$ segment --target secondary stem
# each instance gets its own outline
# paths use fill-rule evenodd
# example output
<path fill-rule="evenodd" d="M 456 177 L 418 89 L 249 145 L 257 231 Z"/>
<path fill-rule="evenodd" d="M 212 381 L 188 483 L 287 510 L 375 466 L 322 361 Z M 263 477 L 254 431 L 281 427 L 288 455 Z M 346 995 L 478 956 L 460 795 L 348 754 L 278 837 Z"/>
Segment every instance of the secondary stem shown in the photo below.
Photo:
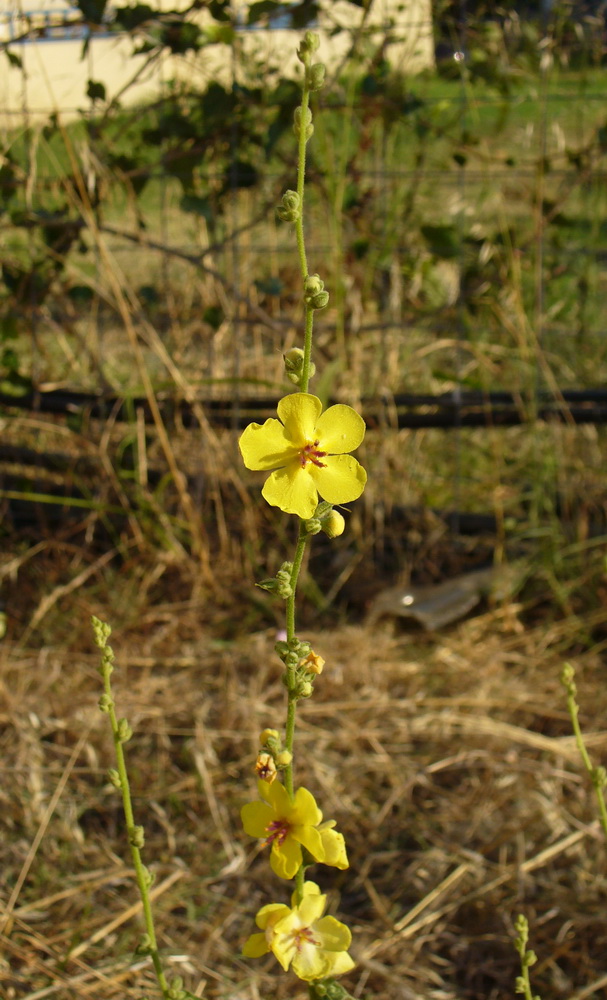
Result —
<path fill-rule="evenodd" d="M 123 745 L 115 710 L 110 678 L 111 666 L 104 661 L 103 666 L 103 678 L 107 709 L 112 729 L 123 807 L 132 859 L 142 904 L 148 949 L 163 997 L 168 997 L 169 985 L 163 970 L 158 949 L 149 891 L 149 873 L 142 861 L 140 850 L 133 842 L 135 823 Z"/>

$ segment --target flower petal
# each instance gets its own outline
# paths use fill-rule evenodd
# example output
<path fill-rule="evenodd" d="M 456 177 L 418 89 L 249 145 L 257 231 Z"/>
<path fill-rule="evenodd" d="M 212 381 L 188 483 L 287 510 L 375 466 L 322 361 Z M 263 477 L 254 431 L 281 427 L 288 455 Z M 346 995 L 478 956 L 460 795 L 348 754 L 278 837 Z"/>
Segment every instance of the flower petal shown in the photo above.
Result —
<path fill-rule="evenodd" d="M 328 975 L 335 976 L 341 975 L 349 971 L 355 967 L 355 962 L 347 952 L 327 952 L 326 956 L 329 961 L 329 970 Z"/>
<path fill-rule="evenodd" d="M 249 835 L 256 838 L 265 838 L 267 835 L 268 826 L 275 818 L 275 813 L 273 808 L 268 804 L 261 802 L 246 803 L 241 810 L 241 818 L 245 832 Z"/>
<path fill-rule="evenodd" d="M 365 433 L 365 423 L 362 417 L 352 408 L 343 404 L 335 404 L 327 409 L 317 420 L 315 433 L 320 443 L 321 449 L 331 454 L 344 454 L 354 450 L 362 443 Z"/>
<path fill-rule="evenodd" d="M 306 470 L 316 486 L 319 493 L 324 500 L 334 504 L 342 504 L 357 499 L 363 492 L 367 478 L 366 470 L 350 455 L 327 456 L 324 460 L 325 465 L 321 468 L 314 465 L 309 465 Z"/>
<path fill-rule="evenodd" d="M 304 787 L 299 787 L 296 792 L 291 807 L 290 821 L 295 825 L 308 824 L 312 826 L 317 826 L 322 820 L 322 813 L 318 807 L 314 797 L 310 791 Z"/>
<path fill-rule="evenodd" d="M 306 393 L 293 393 L 281 399 L 277 406 L 278 415 L 284 426 L 285 434 L 290 443 L 298 449 L 307 443 L 316 439 L 317 435 L 316 428 L 317 421 L 322 410 L 322 403 L 316 396 Z"/>
<path fill-rule="evenodd" d="M 262 425 L 253 422 L 246 427 L 239 440 L 239 446 L 245 466 L 249 469 L 257 471 L 266 471 L 284 466 L 297 455 L 297 450 L 289 441 L 285 434 L 285 430 L 280 421 L 274 418 L 270 418 Z"/>
<path fill-rule="evenodd" d="M 284 904 L 271 903 L 264 906 L 259 910 L 256 916 L 256 925 L 262 930 L 266 930 L 267 927 L 276 924 L 278 920 L 283 918 L 291 912 L 289 907 Z"/>
<path fill-rule="evenodd" d="M 270 951 L 270 947 L 264 933 L 255 933 L 248 938 L 242 949 L 242 956 L 252 958 L 260 957 L 266 954 Z"/>
<path fill-rule="evenodd" d="M 258 789 L 260 796 L 268 802 L 274 810 L 277 817 L 287 817 L 290 813 L 292 809 L 292 805 L 290 797 L 284 786 L 279 782 L 275 782 L 270 785 L 260 780 L 258 783 Z"/>
<path fill-rule="evenodd" d="M 332 963 L 328 955 L 310 942 L 304 941 L 292 959 L 292 969 L 299 978 L 308 982 L 327 977 Z"/>
<path fill-rule="evenodd" d="M 295 514 L 304 519 L 312 518 L 318 502 L 318 494 L 314 481 L 307 470 L 302 468 L 300 462 L 290 462 L 288 466 L 271 473 L 263 487 L 262 494 L 268 503 L 279 508 L 286 513 Z"/>
<path fill-rule="evenodd" d="M 321 827 L 319 831 L 322 839 L 324 854 L 324 864 L 343 870 L 348 868 L 349 864 L 346 851 L 344 836 L 333 829 Z"/>
<path fill-rule="evenodd" d="M 297 871 L 302 863 L 303 857 L 300 845 L 291 834 L 287 836 L 281 845 L 276 841 L 273 842 L 272 849 L 270 856 L 270 864 L 273 871 L 278 877 L 286 879 L 293 879 Z"/>
<path fill-rule="evenodd" d="M 315 922 L 314 929 L 315 935 L 320 941 L 320 945 L 324 950 L 333 952 L 346 951 L 352 941 L 352 936 L 349 928 L 332 916 L 325 916 Z"/>
<path fill-rule="evenodd" d="M 290 836 L 304 846 L 314 858 L 318 862 L 324 862 L 324 848 L 321 836 L 316 828 L 306 825 L 291 827 Z"/>

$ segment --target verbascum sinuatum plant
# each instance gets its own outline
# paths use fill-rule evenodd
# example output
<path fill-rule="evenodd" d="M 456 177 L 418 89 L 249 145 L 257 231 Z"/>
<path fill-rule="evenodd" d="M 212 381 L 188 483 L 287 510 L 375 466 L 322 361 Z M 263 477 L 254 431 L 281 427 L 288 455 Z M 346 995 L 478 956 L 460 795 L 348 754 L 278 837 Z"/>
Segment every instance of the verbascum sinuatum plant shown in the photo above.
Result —
<path fill-rule="evenodd" d="M 291 348 L 284 356 L 286 378 L 297 388 L 278 402 L 276 417 L 246 426 L 238 445 L 247 470 L 268 473 L 261 491 L 264 501 L 299 520 L 296 548 L 292 561 L 285 561 L 274 578 L 260 581 L 259 586 L 286 602 L 286 637 L 275 645 L 283 665 L 287 699 L 284 737 L 274 728 L 261 732 L 255 768 L 259 798 L 244 805 L 240 813 L 245 832 L 269 849 L 269 864 L 276 877 L 294 881 L 290 906 L 283 902 L 270 902 L 258 911 L 255 922 L 259 930 L 244 943 L 243 954 L 251 959 L 272 953 L 285 971 L 290 970 L 308 985 L 310 997 L 340 1000 L 350 995 L 335 979 L 355 966 L 349 952 L 351 933 L 346 925 L 326 913 L 327 897 L 307 875 L 309 866 L 318 863 L 342 869 L 349 867 L 345 842 L 332 820 L 325 820 L 313 794 L 306 787 L 294 787 L 295 722 L 297 701 L 312 696 L 314 684 L 326 664 L 323 658 L 295 633 L 296 592 L 305 547 L 311 537 L 323 530 L 330 539 L 339 536 L 345 529 L 345 517 L 333 507 L 349 503 L 361 496 L 368 476 L 352 454 L 363 442 L 366 427 L 361 416 L 348 405 L 336 404 L 324 410 L 320 399 L 307 390 L 313 373 L 312 350 L 314 313 L 328 305 L 329 295 L 319 274 L 308 274 L 303 224 L 306 146 L 314 131 L 309 95 L 323 87 L 325 66 L 312 60 L 320 40 L 313 32 L 307 32 L 297 52 L 304 71 L 301 104 L 294 113 L 294 131 L 298 141 L 297 189 L 286 191 L 278 208 L 279 218 L 294 226 L 301 268 L 305 334 L 303 347 Z"/>

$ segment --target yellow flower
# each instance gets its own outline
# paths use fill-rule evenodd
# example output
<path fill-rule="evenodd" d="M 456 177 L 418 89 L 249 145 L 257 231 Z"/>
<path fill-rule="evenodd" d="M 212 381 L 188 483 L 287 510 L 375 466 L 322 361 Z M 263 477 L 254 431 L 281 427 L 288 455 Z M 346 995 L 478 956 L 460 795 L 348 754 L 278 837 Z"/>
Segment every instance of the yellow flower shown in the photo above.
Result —
<path fill-rule="evenodd" d="M 366 482 L 366 472 L 348 452 L 357 448 L 364 438 L 365 425 L 361 416 L 349 406 L 338 404 L 331 406 L 323 414 L 321 401 L 315 396 L 307 393 L 293 393 L 280 400 L 277 409 L 279 419 L 270 418 L 262 425 L 251 423 L 240 436 L 239 445 L 245 466 L 256 471 L 272 471 L 261 492 L 268 503 L 304 519 L 312 518 L 320 496 L 329 503 L 342 504 L 360 497 Z"/>
<path fill-rule="evenodd" d="M 270 785 L 260 780 L 257 787 L 262 801 L 245 804 L 240 812 L 245 832 L 254 837 L 263 838 L 267 844 L 271 844 L 270 864 L 275 874 L 286 879 L 294 878 L 303 860 L 302 845 L 316 861 L 340 868 L 348 867 L 342 836 L 331 829 L 333 820 L 322 824 L 323 816 L 312 794 L 305 788 L 298 788 L 292 801 L 284 786 L 277 781 Z"/>
<path fill-rule="evenodd" d="M 344 973 L 353 968 L 354 963 L 347 951 L 351 941 L 351 934 L 347 926 L 330 916 L 323 916 L 327 898 L 314 882 L 304 882 L 303 898 L 298 905 L 294 892 L 291 908 L 280 904 L 271 904 L 260 909 L 256 917 L 256 924 L 264 933 L 252 935 L 244 945 L 243 954 L 247 957 L 259 957 L 272 951 L 286 972 L 290 966 L 299 978 L 308 982 Z"/>

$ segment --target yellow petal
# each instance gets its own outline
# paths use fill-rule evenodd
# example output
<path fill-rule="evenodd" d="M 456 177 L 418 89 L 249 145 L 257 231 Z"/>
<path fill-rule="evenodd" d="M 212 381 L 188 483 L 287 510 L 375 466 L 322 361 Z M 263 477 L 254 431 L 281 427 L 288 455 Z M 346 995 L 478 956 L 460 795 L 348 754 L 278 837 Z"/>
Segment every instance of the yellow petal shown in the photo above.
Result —
<path fill-rule="evenodd" d="M 300 825 L 307 824 L 313 826 L 317 826 L 322 820 L 322 813 L 318 807 L 313 795 L 309 790 L 304 787 L 300 787 L 296 791 L 292 805 L 290 819 L 294 825 Z"/>
<path fill-rule="evenodd" d="M 343 835 L 329 828 L 321 828 L 319 832 L 321 836 L 325 854 L 324 859 L 325 864 L 336 867 L 342 870 L 347 869 L 349 866 L 344 839 Z"/>
<path fill-rule="evenodd" d="M 320 947 L 327 951 L 335 952 L 346 951 L 351 943 L 352 937 L 350 930 L 347 926 L 331 916 L 326 916 L 316 921 L 314 928 L 315 936 L 320 942 Z"/>
<path fill-rule="evenodd" d="M 346 951 L 340 952 L 326 952 L 325 954 L 329 962 L 329 970 L 328 975 L 335 976 L 341 975 L 349 971 L 355 967 L 355 963 L 351 957 Z"/>
<path fill-rule="evenodd" d="M 250 936 L 245 943 L 242 949 L 242 956 L 250 958 L 261 957 L 269 952 L 270 948 L 264 933 L 257 933 Z"/>
<path fill-rule="evenodd" d="M 273 871 L 278 877 L 286 879 L 293 879 L 302 862 L 303 857 L 300 845 L 292 836 L 288 835 L 281 845 L 274 841 L 270 857 L 270 864 Z"/>
<path fill-rule="evenodd" d="M 285 435 L 285 430 L 280 421 L 274 418 L 270 418 L 262 425 L 253 422 L 247 426 L 239 440 L 239 446 L 245 466 L 249 469 L 257 471 L 266 471 L 284 466 L 293 459 L 297 452 Z"/>
<path fill-rule="evenodd" d="M 261 838 L 266 838 L 268 825 L 275 819 L 275 813 L 270 805 L 260 802 L 246 803 L 241 810 L 241 818 L 245 832 L 252 837 Z"/>
<path fill-rule="evenodd" d="M 294 393 L 280 399 L 277 408 L 278 415 L 284 426 L 286 438 L 299 449 L 307 443 L 317 438 L 316 424 L 322 410 L 322 403 L 316 396 L 306 393 Z"/>
<path fill-rule="evenodd" d="M 354 450 L 362 443 L 365 433 L 365 423 L 361 416 L 351 407 L 341 404 L 337 404 L 330 407 L 321 415 L 316 424 L 316 436 L 319 441 L 319 448 L 331 454 L 344 454 Z"/>
<path fill-rule="evenodd" d="M 277 904 L 275 903 L 266 905 L 259 910 L 256 916 L 256 924 L 260 929 L 265 931 L 268 926 L 273 926 L 276 922 L 290 913 L 290 908 L 284 904 Z"/>
<path fill-rule="evenodd" d="M 276 782 L 269 786 L 266 782 L 258 781 L 258 789 L 260 796 L 268 802 L 274 809 L 276 816 L 286 817 L 291 809 L 291 799 L 284 786 L 280 782 Z"/>
<path fill-rule="evenodd" d="M 367 480 L 367 474 L 363 467 L 351 455 L 336 455 L 323 458 L 324 467 L 320 468 L 310 463 L 305 469 L 314 482 L 321 497 L 328 502 L 335 504 L 347 503 L 356 499 L 362 494 Z"/>
<path fill-rule="evenodd" d="M 323 841 L 318 830 L 311 826 L 307 825 L 291 827 L 291 836 L 305 847 L 317 862 L 324 862 L 324 850 Z"/>
<path fill-rule="evenodd" d="M 292 969 L 299 978 L 305 981 L 310 982 L 319 979 L 323 979 L 328 976 L 331 964 L 329 955 L 310 943 L 304 942 L 293 957 L 292 962 Z"/>
<path fill-rule="evenodd" d="M 268 503 L 279 508 L 286 513 L 295 514 L 304 519 L 311 518 L 318 503 L 318 493 L 313 480 L 307 470 L 302 468 L 299 462 L 290 462 L 287 467 L 271 473 L 266 481 L 261 493 Z"/>

